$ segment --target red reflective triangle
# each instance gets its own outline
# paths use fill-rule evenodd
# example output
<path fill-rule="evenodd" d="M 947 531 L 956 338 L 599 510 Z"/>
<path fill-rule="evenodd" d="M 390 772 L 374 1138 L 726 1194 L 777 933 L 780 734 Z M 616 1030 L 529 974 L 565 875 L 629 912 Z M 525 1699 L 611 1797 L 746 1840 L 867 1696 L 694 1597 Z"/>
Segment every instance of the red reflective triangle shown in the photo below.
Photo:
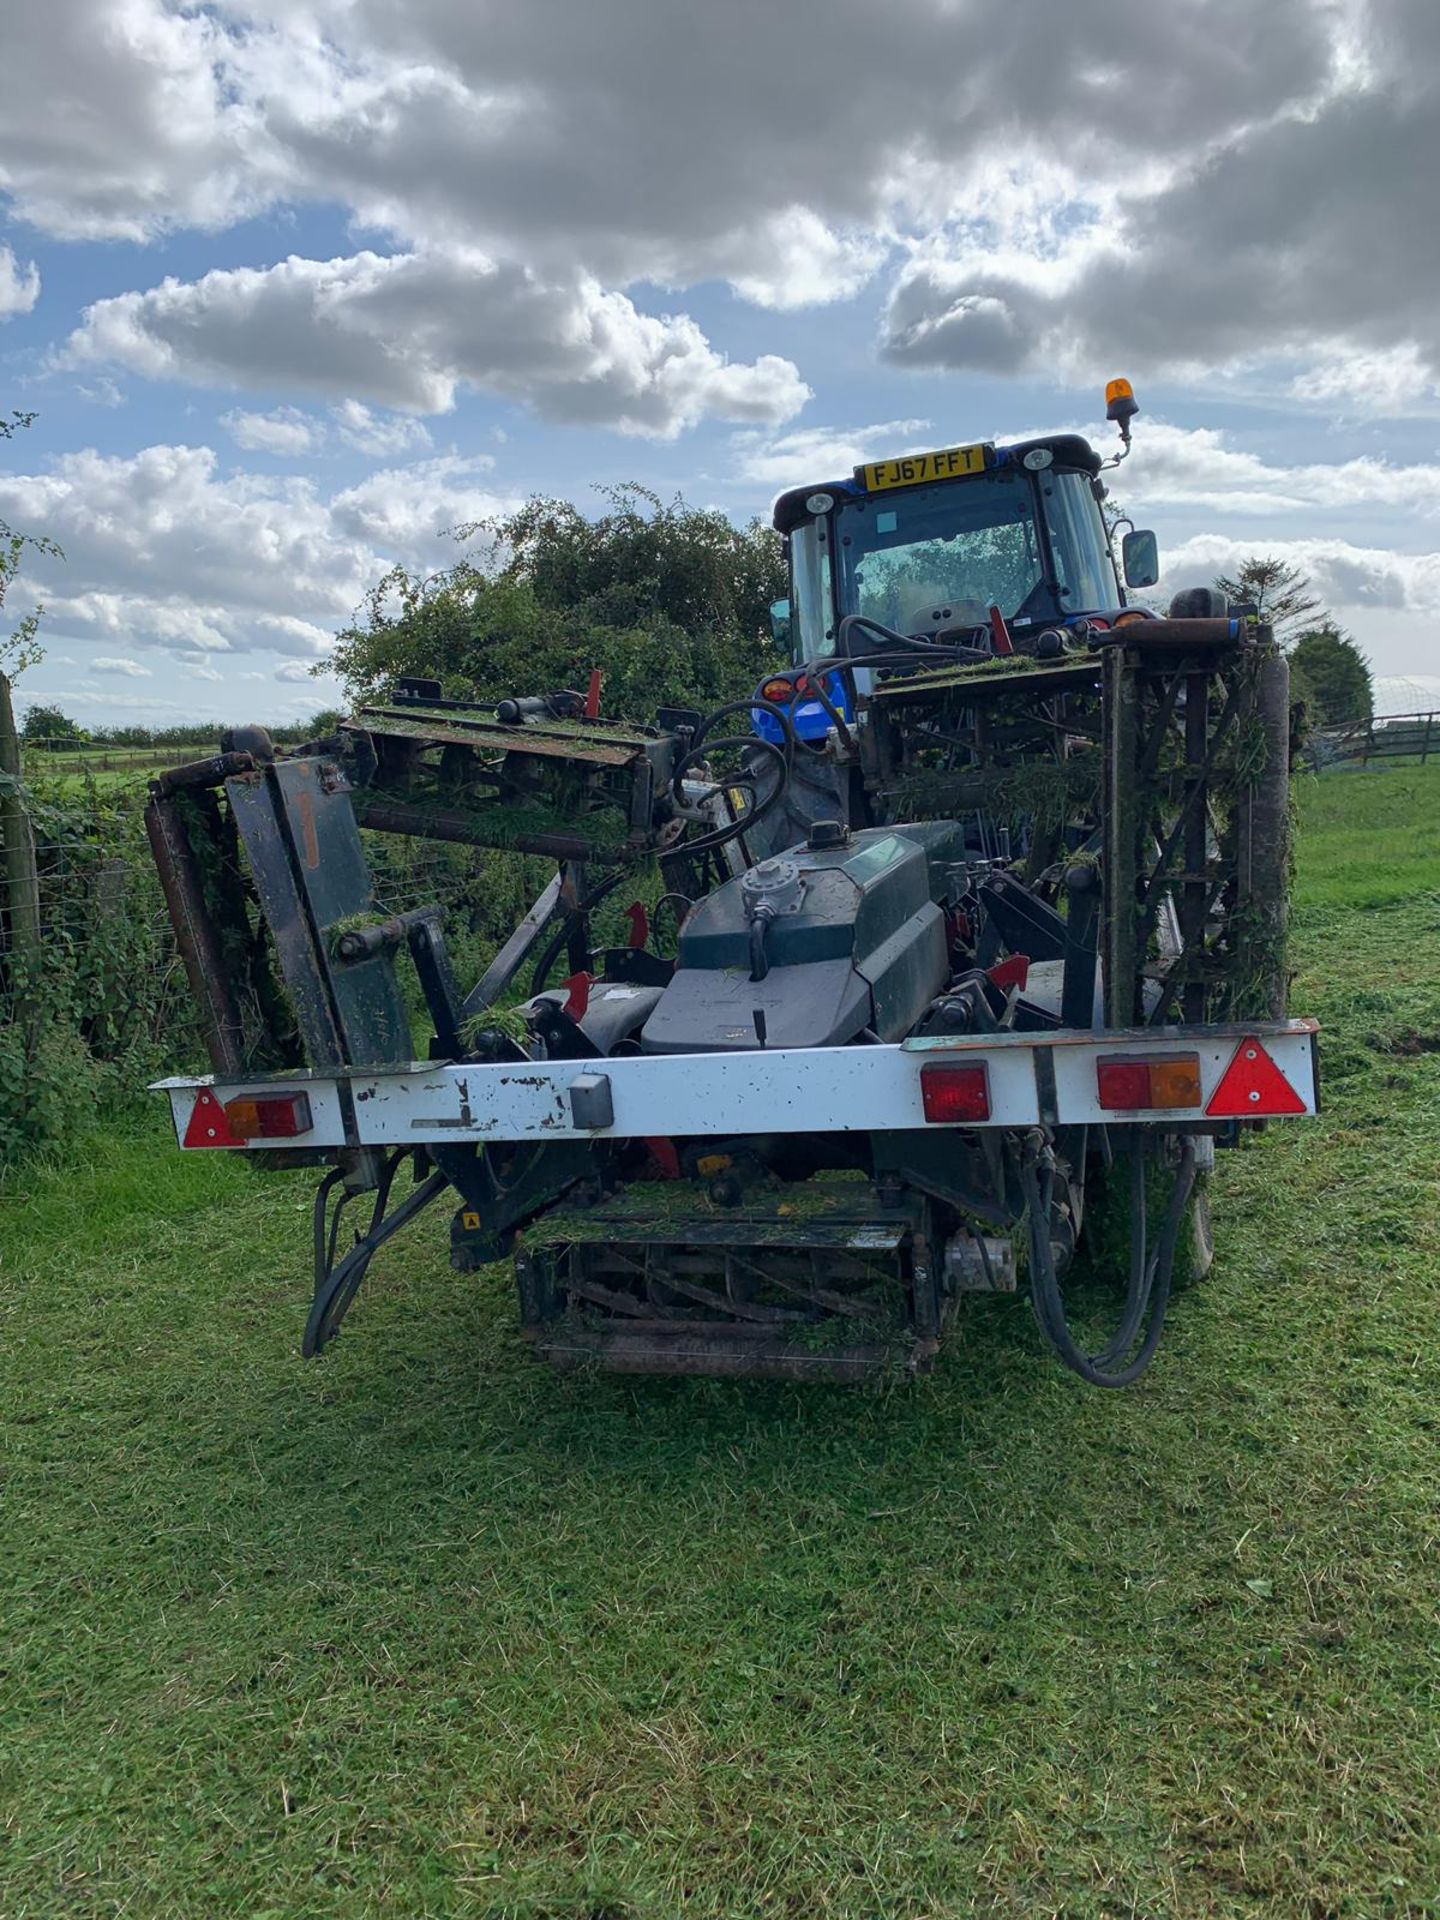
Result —
<path fill-rule="evenodd" d="M 246 1144 L 233 1134 L 223 1107 L 209 1087 L 201 1087 L 188 1124 L 182 1144 L 185 1149 L 236 1147 Z"/>
<path fill-rule="evenodd" d="M 1239 1044 L 1206 1109 L 1207 1116 L 1224 1118 L 1271 1117 L 1305 1114 L 1306 1106 L 1257 1037 L 1247 1036 Z"/>

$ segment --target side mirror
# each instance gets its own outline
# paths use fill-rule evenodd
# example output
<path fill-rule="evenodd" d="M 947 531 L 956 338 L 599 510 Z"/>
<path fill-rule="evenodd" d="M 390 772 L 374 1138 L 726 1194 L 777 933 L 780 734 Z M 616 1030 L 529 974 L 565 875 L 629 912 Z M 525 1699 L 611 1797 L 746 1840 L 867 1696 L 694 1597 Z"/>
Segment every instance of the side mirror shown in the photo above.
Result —
<path fill-rule="evenodd" d="M 1123 571 L 1126 585 L 1135 588 L 1151 587 L 1157 583 L 1160 571 L 1157 538 L 1152 530 L 1132 530 L 1123 537 L 1122 548 Z"/>
<path fill-rule="evenodd" d="M 777 646 L 788 653 L 791 639 L 791 601 L 787 598 L 772 601 L 769 611 L 772 635 Z"/>

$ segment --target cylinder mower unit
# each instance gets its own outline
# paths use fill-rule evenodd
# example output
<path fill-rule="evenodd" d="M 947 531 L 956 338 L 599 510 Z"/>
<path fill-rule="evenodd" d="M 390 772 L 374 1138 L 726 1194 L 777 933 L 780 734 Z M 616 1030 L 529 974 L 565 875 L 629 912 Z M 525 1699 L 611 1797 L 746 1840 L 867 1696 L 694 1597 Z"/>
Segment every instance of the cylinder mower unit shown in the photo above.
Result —
<path fill-rule="evenodd" d="M 1028 1288 L 1042 1334 L 1067 1365 L 1097 1385 L 1127 1385 L 1153 1357 L 1173 1277 L 1208 1258 L 1207 1167 L 1248 1122 L 1314 1108 L 1313 1026 L 1284 1020 L 1289 748 L 1285 663 L 1266 628 L 1245 611 L 1185 599 L 1164 619 L 1126 601 L 1100 511 L 1099 457 L 1077 436 L 884 461 L 776 505 L 790 560 L 795 660 L 752 696 L 709 716 L 672 709 L 644 727 L 600 719 L 596 691 L 514 696 L 491 708 L 443 698 L 438 683 L 405 681 L 324 739 L 282 752 L 257 728 L 228 735 L 218 755 L 155 780 L 148 827 L 215 1073 L 167 1082 L 184 1145 L 270 1153 L 272 1164 L 322 1165 L 308 1353 L 332 1339 L 376 1251 L 425 1206 L 452 1196 L 451 1259 L 464 1271 L 513 1257 L 524 1333 L 556 1366 L 840 1379 L 929 1364 L 964 1295 Z M 397 910 L 374 879 L 373 849 L 396 833 L 553 858 L 556 874 L 474 984 L 456 981 L 439 903 Z M 1062 1283 L 1077 1257 L 1104 1274 L 1118 1220 L 1119 1325 L 1094 1353 L 1071 1332 Z M 598 947 L 593 916 L 621 885 L 635 894 L 628 945 Z M 1131 582 L 1156 565 L 1149 535 L 1125 542 Z M 341 1215 L 369 1195 L 369 1226 L 344 1245 Z"/>

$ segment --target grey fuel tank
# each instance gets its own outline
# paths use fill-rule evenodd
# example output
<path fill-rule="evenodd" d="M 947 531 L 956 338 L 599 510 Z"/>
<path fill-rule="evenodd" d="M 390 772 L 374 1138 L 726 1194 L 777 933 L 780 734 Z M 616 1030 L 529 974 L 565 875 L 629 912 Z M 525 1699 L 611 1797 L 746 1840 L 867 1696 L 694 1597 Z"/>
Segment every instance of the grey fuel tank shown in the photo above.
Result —
<path fill-rule="evenodd" d="M 898 1040 L 914 1026 L 950 976 L 944 911 L 952 868 L 965 860 L 963 830 L 953 822 L 939 822 L 864 830 L 851 836 L 831 822 L 818 822 L 805 843 L 763 862 L 706 897 L 687 918 L 680 937 L 677 968 L 642 1032 L 644 1051 L 661 1053 L 839 1045 L 871 1030 L 884 1041 Z"/>

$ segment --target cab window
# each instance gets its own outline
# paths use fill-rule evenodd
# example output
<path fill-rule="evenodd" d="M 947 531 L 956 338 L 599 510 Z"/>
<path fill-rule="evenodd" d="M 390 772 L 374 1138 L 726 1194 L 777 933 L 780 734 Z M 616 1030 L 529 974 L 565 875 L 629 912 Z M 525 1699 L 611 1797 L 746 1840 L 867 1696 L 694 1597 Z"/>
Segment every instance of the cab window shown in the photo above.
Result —
<path fill-rule="evenodd" d="M 1077 471 L 1052 471 L 1043 477 L 1042 494 L 1050 535 L 1056 577 L 1064 613 L 1110 610 L 1122 604 L 1090 477 Z"/>

